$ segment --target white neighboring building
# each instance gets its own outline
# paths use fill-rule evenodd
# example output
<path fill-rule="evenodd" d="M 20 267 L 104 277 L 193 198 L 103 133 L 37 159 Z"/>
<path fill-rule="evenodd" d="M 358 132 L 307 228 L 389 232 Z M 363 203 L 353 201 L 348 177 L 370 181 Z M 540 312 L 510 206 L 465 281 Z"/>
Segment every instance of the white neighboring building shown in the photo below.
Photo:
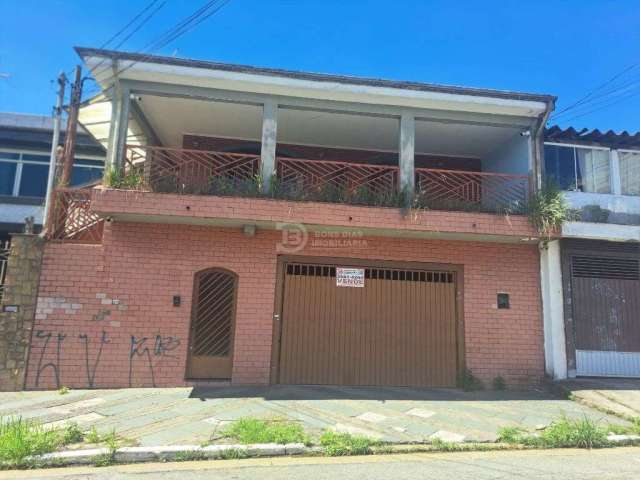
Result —
<path fill-rule="evenodd" d="M 47 116 L 10 113 L 0 113 L 0 241 L 7 240 L 10 233 L 22 231 L 25 218 L 33 216 L 37 227 L 41 228 L 50 156 L 53 122 L 52 118 Z M 85 133 L 79 133 L 77 141 L 77 154 L 71 181 L 72 185 L 79 185 L 102 177 L 104 165 L 104 149 Z M 64 143 L 64 127 L 60 140 Z"/>
<path fill-rule="evenodd" d="M 579 376 L 605 376 L 640 377 L 640 134 L 635 134 L 566 129 L 554 127 L 545 132 L 544 178 L 558 184 L 572 207 L 580 211 L 580 219 L 563 224 L 561 240 L 549 241 L 542 253 L 542 286 L 544 302 L 546 367 L 549 374 L 558 379 Z"/>

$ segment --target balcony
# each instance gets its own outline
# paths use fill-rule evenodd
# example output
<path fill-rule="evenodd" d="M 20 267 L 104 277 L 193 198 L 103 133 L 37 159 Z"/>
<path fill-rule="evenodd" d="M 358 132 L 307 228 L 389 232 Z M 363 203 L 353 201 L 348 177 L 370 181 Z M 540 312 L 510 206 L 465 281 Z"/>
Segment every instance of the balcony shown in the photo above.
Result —
<path fill-rule="evenodd" d="M 481 172 L 425 168 L 415 168 L 416 193 L 409 199 L 399 188 L 399 167 L 391 165 L 373 165 L 361 163 L 276 157 L 276 176 L 269 180 L 269 188 L 265 188 L 265 181 L 260 176 L 260 159 L 259 155 L 172 148 L 127 146 L 125 169 L 112 186 L 121 188 L 160 193 L 253 197 L 263 197 L 301 201 L 326 202 L 388 207 L 412 206 L 432 210 L 458 210 L 476 212 L 502 212 L 521 213 L 528 194 L 528 176 Z"/>

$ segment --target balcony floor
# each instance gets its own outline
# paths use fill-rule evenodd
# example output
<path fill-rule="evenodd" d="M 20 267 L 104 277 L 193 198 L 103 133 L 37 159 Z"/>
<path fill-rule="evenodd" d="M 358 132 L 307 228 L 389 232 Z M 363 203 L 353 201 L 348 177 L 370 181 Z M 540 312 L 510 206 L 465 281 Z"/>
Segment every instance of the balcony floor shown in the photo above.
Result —
<path fill-rule="evenodd" d="M 404 210 L 399 208 L 358 206 L 343 204 L 278 200 L 273 199 L 169 194 L 99 187 L 93 190 L 91 210 L 100 215 L 117 221 L 163 223 L 190 224 L 235 227 L 254 225 L 259 228 L 278 229 L 287 224 L 301 224 L 309 231 L 356 231 L 366 235 L 397 237 L 430 238 L 475 241 L 489 241 L 511 243 L 536 243 L 539 235 L 526 216 L 432 210 Z"/>

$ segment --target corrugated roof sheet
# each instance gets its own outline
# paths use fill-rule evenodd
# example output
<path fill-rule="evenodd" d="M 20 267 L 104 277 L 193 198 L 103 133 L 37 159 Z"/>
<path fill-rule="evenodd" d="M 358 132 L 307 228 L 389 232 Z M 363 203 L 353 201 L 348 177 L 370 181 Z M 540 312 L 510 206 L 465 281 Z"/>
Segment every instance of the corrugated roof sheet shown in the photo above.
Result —
<path fill-rule="evenodd" d="M 580 130 L 570 127 L 563 129 L 556 125 L 545 129 L 545 141 L 552 141 L 572 143 L 595 144 L 609 147 L 617 149 L 632 148 L 640 148 L 640 131 L 632 134 L 626 131 L 619 133 L 610 130 L 603 132 L 597 129 L 590 130 L 586 128 Z"/>

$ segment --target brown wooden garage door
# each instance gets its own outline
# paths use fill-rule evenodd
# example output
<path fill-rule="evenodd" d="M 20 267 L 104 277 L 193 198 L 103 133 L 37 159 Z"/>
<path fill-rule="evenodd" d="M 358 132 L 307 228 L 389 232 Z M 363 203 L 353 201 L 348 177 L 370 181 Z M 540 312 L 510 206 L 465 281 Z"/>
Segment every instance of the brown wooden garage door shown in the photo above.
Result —
<path fill-rule="evenodd" d="M 336 285 L 336 265 L 285 263 L 284 268 L 279 382 L 286 384 L 312 384 L 406 386 L 432 386 L 447 387 L 455 385 L 457 368 L 456 299 L 456 272 L 449 271 L 364 266 L 364 287 L 340 287 Z"/>

